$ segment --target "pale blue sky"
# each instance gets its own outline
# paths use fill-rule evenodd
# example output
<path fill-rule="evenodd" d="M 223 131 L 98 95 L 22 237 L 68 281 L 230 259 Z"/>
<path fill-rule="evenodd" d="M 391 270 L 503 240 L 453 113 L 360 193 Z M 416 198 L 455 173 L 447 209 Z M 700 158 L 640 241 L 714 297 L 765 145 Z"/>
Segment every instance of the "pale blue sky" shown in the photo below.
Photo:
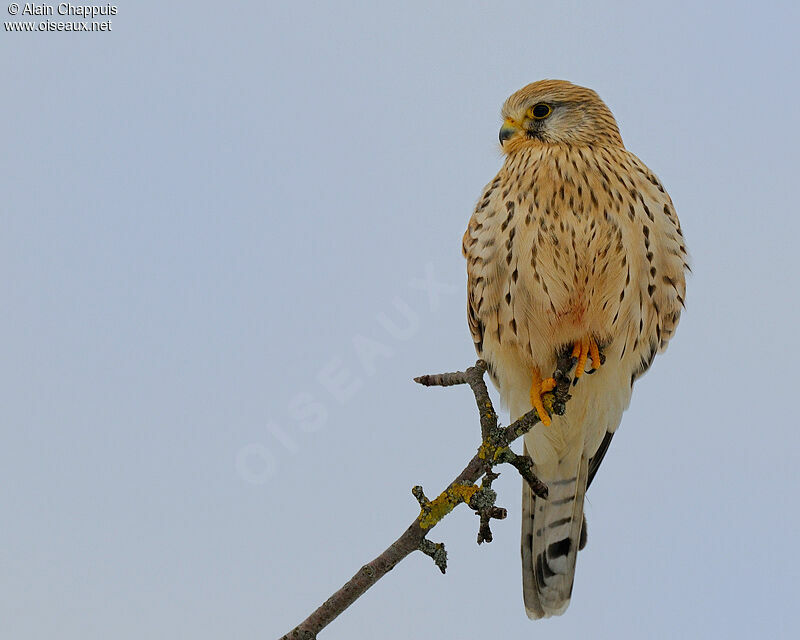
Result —
<path fill-rule="evenodd" d="M 2 365 L 0 369 L 0 636 L 17 639 L 272 638 L 286 632 L 400 533 L 417 512 L 410 488 L 420 482 L 433 494 L 452 478 L 477 447 L 478 425 L 467 389 L 425 390 L 410 382 L 414 375 L 464 367 L 475 359 L 466 324 L 461 236 L 480 190 L 499 168 L 499 107 L 508 94 L 536 78 L 564 78 L 596 89 L 616 114 L 626 145 L 658 174 L 675 200 L 693 260 L 686 312 L 670 349 L 636 387 L 631 407 L 588 497 L 589 545 L 579 558 L 572 604 L 563 618 L 530 623 L 522 607 L 519 559 L 519 478 L 510 469 L 495 483 L 510 518 L 494 525 L 495 542 L 476 547 L 476 518 L 462 508 L 432 533 L 451 553 L 446 577 L 420 553 L 401 564 L 324 633 L 324 638 L 649 638 L 789 638 L 798 636 L 797 393 L 798 84 L 797 10 L 789 3 L 363 3 L 160 3 L 120 2 L 110 33 L 0 33 L 2 232 L 0 238 Z"/>

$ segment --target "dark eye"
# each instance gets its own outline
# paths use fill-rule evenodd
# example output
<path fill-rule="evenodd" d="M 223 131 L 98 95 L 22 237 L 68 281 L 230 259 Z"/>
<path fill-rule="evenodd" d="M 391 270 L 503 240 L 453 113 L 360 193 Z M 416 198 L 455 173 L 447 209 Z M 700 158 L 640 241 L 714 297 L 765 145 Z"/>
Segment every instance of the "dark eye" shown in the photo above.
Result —
<path fill-rule="evenodd" d="M 543 103 L 539 103 L 530 108 L 530 114 L 533 119 L 541 120 L 549 116 L 552 112 L 552 108 L 549 104 Z"/>

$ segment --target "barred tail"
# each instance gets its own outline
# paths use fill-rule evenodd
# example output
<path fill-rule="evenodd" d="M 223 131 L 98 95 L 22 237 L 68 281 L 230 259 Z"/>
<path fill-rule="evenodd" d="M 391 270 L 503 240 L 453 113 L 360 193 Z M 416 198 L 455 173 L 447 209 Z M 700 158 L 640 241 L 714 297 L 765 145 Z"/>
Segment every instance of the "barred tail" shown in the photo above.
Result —
<path fill-rule="evenodd" d="M 528 617 L 534 619 L 562 614 L 569 605 L 573 584 L 577 552 L 585 543 L 583 509 L 584 497 L 587 485 L 588 459 L 579 452 L 560 462 L 551 477 L 541 479 L 550 487 L 548 500 L 537 499 L 523 481 L 522 536 L 521 547 L 524 603 Z"/>

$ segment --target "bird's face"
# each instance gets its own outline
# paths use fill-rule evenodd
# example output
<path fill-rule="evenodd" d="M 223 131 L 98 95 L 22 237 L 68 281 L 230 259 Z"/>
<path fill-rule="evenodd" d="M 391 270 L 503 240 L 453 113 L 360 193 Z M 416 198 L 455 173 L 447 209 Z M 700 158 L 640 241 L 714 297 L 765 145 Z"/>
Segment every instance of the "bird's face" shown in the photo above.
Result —
<path fill-rule="evenodd" d="M 504 121 L 500 131 L 500 142 L 504 152 L 509 153 L 532 144 L 564 144 L 588 146 L 595 144 L 611 144 L 622 146 L 622 141 L 615 121 L 609 109 L 594 91 L 561 80 L 543 80 L 529 85 L 510 96 L 503 106 L 502 113 Z"/>

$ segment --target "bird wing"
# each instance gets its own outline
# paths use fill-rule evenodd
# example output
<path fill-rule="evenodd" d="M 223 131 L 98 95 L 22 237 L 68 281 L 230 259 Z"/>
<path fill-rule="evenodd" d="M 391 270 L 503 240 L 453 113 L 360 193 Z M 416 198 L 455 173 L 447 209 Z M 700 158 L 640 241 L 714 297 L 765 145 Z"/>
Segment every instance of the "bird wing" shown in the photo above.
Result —
<path fill-rule="evenodd" d="M 602 462 L 609 447 L 614 434 L 613 432 L 606 432 L 606 433 L 600 445 L 594 455 L 589 460 L 587 488 L 591 485 L 592 481 L 596 474 Z"/>

